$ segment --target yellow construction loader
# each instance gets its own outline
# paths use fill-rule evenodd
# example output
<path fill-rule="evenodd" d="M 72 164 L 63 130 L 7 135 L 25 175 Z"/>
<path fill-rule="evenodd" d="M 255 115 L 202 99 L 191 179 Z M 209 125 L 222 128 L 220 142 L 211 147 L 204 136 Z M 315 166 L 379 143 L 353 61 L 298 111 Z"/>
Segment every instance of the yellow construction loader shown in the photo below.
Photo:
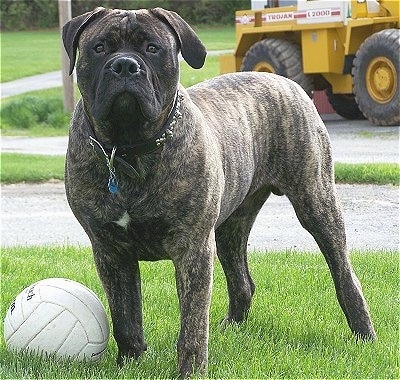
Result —
<path fill-rule="evenodd" d="M 331 105 L 340 116 L 350 119 L 368 118 L 373 124 L 385 126 L 400 124 L 399 90 L 400 86 L 400 61 L 399 0 L 349 0 L 341 1 L 319 0 L 252 0 L 252 9 L 236 11 L 236 48 L 233 55 L 222 56 L 220 61 L 221 73 L 240 71 L 260 71 L 276 73 L 292 79 L 301 85 L 311 97 L 314 90 L 326 90 Z"/>

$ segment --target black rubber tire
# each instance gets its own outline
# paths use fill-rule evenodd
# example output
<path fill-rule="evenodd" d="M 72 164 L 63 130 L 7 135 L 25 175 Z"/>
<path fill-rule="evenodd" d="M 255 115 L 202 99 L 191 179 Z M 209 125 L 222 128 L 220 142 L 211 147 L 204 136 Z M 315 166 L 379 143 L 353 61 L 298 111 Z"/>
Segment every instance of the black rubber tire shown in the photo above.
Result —
<path fill-rule="evenodd" d="M 333 94 L 330 86 L 326 90 L 326 92 L 329 102 L 336 113 L 345 118 L 351 120 L 356 120 L 365 119 L 364 115 L 360 110 L 353 94 Z"/>
<path fill-rule="evenodd" d="M 400 86 L 400 62 L 399 58 L 400 44 L 400 29 L 387 29 L 376 33 L 367 38 L 361 45 L 356 55 L 352 72 L 353 78 L 353 91 L 355 95 L 355 99 L 364 115 L 367 118 L 374 124 L 384 126 L 394 126 L 400 124 L 399 90 Z M 373 80 L 375 78 L 385 78 L 379 84 L 379 79 Z M 378 76 L 381 72 L 385 76 Z"/>
<path fill-rule="evenodd" d="M 302 55 L 300 47 L 294 42 L 282 39 L 269 38 L 271 39 L 265 39 L 254 44 L 250 48 L 246 53 L 241 66 L 241 71 L 261 71 L 272 72 L 290 79 L 298 83 L 310 97 L 312 97 L 313 85 L 313 80 L 311 75 L 304 74 L 302 64 Z"/>

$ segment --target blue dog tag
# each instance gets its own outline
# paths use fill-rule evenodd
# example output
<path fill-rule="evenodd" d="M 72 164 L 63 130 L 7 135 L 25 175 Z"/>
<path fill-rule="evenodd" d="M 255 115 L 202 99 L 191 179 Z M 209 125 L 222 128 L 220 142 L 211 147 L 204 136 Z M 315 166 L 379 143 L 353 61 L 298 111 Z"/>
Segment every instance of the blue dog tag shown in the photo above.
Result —
<path fill-rule="evenodd" d="M 108 184 L 108 188 L 110 192 L 110 193 L 114 194 L 118 192 L 118 183 L 116 178 L 112 176 L 110 176 Z"/>

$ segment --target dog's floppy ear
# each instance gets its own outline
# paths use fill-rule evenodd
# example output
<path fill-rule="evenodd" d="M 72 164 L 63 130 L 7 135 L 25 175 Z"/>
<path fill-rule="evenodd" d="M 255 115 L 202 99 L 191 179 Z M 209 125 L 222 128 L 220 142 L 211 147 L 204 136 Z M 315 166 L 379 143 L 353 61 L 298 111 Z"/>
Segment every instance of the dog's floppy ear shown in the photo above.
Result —
<path fill-rule="evenodd" d="M 74 18 L 69 21 L 63 26 L 62 33 L 63 43 L 66 51 L 70 60 L 70 76 L 73 71 L 75 65 L 76 55 L 78 44 L 79 38 L 82 32 L 89 23 L 103 14 L 107 10 L 102 7 L 97 7 L 96 9 L 90 12 L 81 15 Z"/>
<path fill-rule="evenodd" d="M 207 52 L 204 46 L 194 31 L 177 13 L 160 8 L 154 8 L 149 11 L 158 18 L 165 22 L 175 31 L 181 46 L 181 53 L 186 62 L 192 67 L 198 69 L 203 66 Z"/>

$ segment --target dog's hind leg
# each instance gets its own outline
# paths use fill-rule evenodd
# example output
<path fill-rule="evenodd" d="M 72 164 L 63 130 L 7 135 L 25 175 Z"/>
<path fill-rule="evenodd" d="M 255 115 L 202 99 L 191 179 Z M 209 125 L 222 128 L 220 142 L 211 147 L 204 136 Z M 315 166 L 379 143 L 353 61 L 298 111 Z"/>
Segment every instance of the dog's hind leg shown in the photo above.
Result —
<path fill-rule="evenodd" d="M 290 200 L 303 227 L 311 233 L 323 253 L 333 278 L 339 303 L 346 317 L 350 328 L 357 337 L 365 340 L 374 339 L 376 336 L 362 291 L 361 286 L 353 270 L 348 257 L 344 222 L 340 204 L 333 180 L 329 178 L 313 178 L 313 182 L 307 181 L 305 188 L 300 188 L 298 183 L 294 192 L 289 191 L 285 193 Z"/>
<path fill-rule="evenodd" d="M 245 320 L 248 314 L 255 289 L 255 285 L 250 274 L 247 261 L 247 245 L 249 234 L 258 213 L 260 209 L 270 194 L 270 189 L 262 189 L 252 195 L 248 196 L 238 208 L 217 228 L 216 232 L 217 254 L 223 268 L 226 277 L 229 299 L 228 313 L 222 323 L 222 326 L 234 322 L 239 323 Z"/>

